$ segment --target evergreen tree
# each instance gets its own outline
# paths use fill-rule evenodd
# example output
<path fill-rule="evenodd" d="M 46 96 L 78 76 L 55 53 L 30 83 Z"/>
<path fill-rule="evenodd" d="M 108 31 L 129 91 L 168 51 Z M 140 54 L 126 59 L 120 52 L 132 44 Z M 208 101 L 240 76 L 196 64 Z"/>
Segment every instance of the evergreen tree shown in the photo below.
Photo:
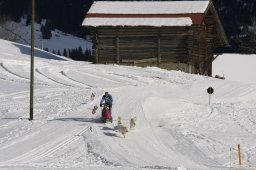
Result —
<path fill-rule="evenodd" d="M 31 15 L 27 15 L 26 20 L 26 26 L 29 26 L 31 23 Z"/>
<path fill-rule="evenodd" d="M 43 40 L 44 39 L 50 39 L 52 37 L 51 28 L 52 30 L 52 25 L 50 21 L 48 20 L 47 20 L 45 25 L 42 25 L 40 30 L 41 30 Z"/>
<path fill-rule="evenodd" d="M 63 56 L 68 57 L 67 54 L 67 52 L 65 48 L 63 51 Z"/>

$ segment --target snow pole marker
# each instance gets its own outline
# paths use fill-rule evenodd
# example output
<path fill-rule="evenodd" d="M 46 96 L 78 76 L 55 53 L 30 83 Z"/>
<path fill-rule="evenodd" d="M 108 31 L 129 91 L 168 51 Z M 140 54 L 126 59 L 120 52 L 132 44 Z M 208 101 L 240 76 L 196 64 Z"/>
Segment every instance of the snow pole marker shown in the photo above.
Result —
<path fill-rule="evenodd" d="M 232 166 L 232 148 L 230 146 L 230 169 Z"/>
<path fill-rule="evenodd" d="M 209 93 L 209 106 L 210 104 L 210 99 L 211 95 Z"/>
<path fill-rule="evenodd" d="M 209 104 L 210 106 L 210 101 L 211 95 L 214 91 L 215 90 L 211 87 L 210 86 L 207 90 L 207 92 L 209 95 Z"/>
<path fill-rule="evenodd" d="M 238 152 L 239 164 L 240 168 L 242 164 L 241 157 L 240 144 L 238 144 Z"/>

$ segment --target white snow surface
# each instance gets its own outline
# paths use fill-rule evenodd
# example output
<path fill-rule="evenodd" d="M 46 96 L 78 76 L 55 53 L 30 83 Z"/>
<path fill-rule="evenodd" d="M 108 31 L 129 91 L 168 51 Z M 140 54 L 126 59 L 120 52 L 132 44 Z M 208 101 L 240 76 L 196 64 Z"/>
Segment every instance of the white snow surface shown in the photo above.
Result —
<path fill-rule="evenodd" d="M 97 27 L 98 26 L 151 26 L 155 27 L 168 26 L 190 26 L 192 25 L 192 21 L 189 17 L 173 18 L 101 18 L 87 17 L 89 18 L 85 18 L 82 25 L 87 26 Z"/>
<path fill-rule="evenodd" d="M 159 1 L 95 1 L 88 12 L 88 14 L 94 13 L 103 14 L 177 14 L 198 13 L 204 13 L 207 8 L 209 4 L 209 1 L 163 1 L 165 2 Z"/>
<path fill-rule="evenodd" d="M 181 170 L 220 169 L 226 170 L 239 167 L 238 163 L 237 144 L 241 145 L 243 169 L 256 169 L 256 153 L 255 145 L 256 141 L 256 85 L 236 82 L 183 73 L 179 71 L 169 71 L 153 67 L 144 68 L 114 65 L 96 65 L 85 62 L 69 61 L 57 56 L 42 52 L 40 57 L 36 52 L 35 66 L 34 120 L 29 122 L 29 98 L 30 56 L 26 53 L 28 47 L 0 40 L 0 155 L 0 169 L 35 169 L 39 170 L 52 169 L 123 169 L 177 169 Z M 101 98 L 105 91 L 109 91 L 114 99 L 112 113 L 114 122 L 105 124 L 100 122 L 100 108 L 93 116 L 92 111 L 93 105 L 98 105 Z M 117 131 L 117 116 L 121 116 L 123 123 L 129 130 L 125 139 Z M 129 129 L 129 119 L 135 115 L 137 119 L 135 129 Z M 210 86 L 214 87 L 214 92 L 209 106 L 209 97 L 205 90 Z M 90 97 L 93 92 L 96 96 L 93 101 Z"/>
<path fill-rule="evenodd" d="M 226 80 L 241 82 L 252 83 L 256 83 L 256 74 L 255 76 L 256 70 L 256 55 L 254 54 L 247 55 L 235 54 L 224 54 L 219 56 L 214 60 L 213 65 L 213 75 L 217 75 L 224 76 Z"/>

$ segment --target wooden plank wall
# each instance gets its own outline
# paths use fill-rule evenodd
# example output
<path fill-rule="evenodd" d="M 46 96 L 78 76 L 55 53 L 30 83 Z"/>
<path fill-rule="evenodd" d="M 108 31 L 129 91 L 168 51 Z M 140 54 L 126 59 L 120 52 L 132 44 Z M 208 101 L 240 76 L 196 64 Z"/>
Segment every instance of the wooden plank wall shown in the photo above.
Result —
<path fill-rule="evenodd" d="M 214 48 L 220 45 L 217 29 L 217 24 L 212 12 L 210 11 L 206 15 L 202 24 L 198 25 L 193 25 L 189 31 L 188 46 L 189 52 L 188 63 L 194 66 L 195 68 L 194 74 L 195 73 L 204 74 L 210 76 L 212 75 L 212 68 L 213 54 Z"/>
<path fill-rule="evenodd" d="M 188 39 L 188 27 L 174 27 L 168 28 L 146 27 L 121 27 L 117 28 L 111 27 L 101 27 L 92 30 L 93 44 L 97 41 L 97 45 L 93 46 L 93 54 L 94 58 L 98 58 L 97 63 L 117 63 L 123 60 L 142 60 L 150 58 L 158 58 L 158 63 L 165 62 L 187 62 L 188 58 L 187 37 Z"/>
<path fill-rule="evenodd" d="M 194 68 L 193 73 L 197 73 L 211 75 L 212 73 L 213 49 L 219 44 L 218 34 L 216 30 L 217 25 L 213 15 L 210 11 L 206 16 L 202 24 L 198 25 L 193 25 L 190 27 L 117 27 L 103 27 L 91 28 L 93 47 L 93 56 L 95 63 L 122 63 L 122 60 L 127 61 L 135 61 L 131 63 L 139 63 L 143 61 L 149 61 L 157 63 L 161 66 L 161 63 L 185 63 L 192 66 Z"/>

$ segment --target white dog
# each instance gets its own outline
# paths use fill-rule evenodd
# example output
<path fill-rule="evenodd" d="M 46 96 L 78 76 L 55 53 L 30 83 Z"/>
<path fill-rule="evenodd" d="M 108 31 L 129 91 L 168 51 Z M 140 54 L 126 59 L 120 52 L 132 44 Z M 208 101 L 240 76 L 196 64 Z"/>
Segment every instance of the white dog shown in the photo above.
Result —
<path fill-rule="evenodd" d="M 120 115 L 117 120 L 118 127 L 120 125 L 122 125 L 122 121 Z"/>
<path fill-rule="evenodd" d="M 120 116 L 119 116 L 117 120 L 117 127 L 119 134 L 122 134 L 125 139 L 126 132 L 127 133 L 128 132 L 128 128 L 122 124 L 122 120 Z"/>
<path fill-rule="evenodd" d="M 136 125 L 136 117 L 132 118 L 131 117 L 130 124 L 130 129 L 134 129 Z"/>
<path fill-rule="evenodd" d="M 123 135 L 124 139 L 127 132 L 128 132 L 128 128 L 127 127 L 123 125 L 119 125 L 118 128 L 119 133 Z"/>
<path fill-rule="evenodd" d="M 117 129 L 120 134 L 121 134 L 121 133 L 122 129 L 121 131 L 123 125 L 122 124 L 122 120 L 120 116 L 117 118 Z"/>

